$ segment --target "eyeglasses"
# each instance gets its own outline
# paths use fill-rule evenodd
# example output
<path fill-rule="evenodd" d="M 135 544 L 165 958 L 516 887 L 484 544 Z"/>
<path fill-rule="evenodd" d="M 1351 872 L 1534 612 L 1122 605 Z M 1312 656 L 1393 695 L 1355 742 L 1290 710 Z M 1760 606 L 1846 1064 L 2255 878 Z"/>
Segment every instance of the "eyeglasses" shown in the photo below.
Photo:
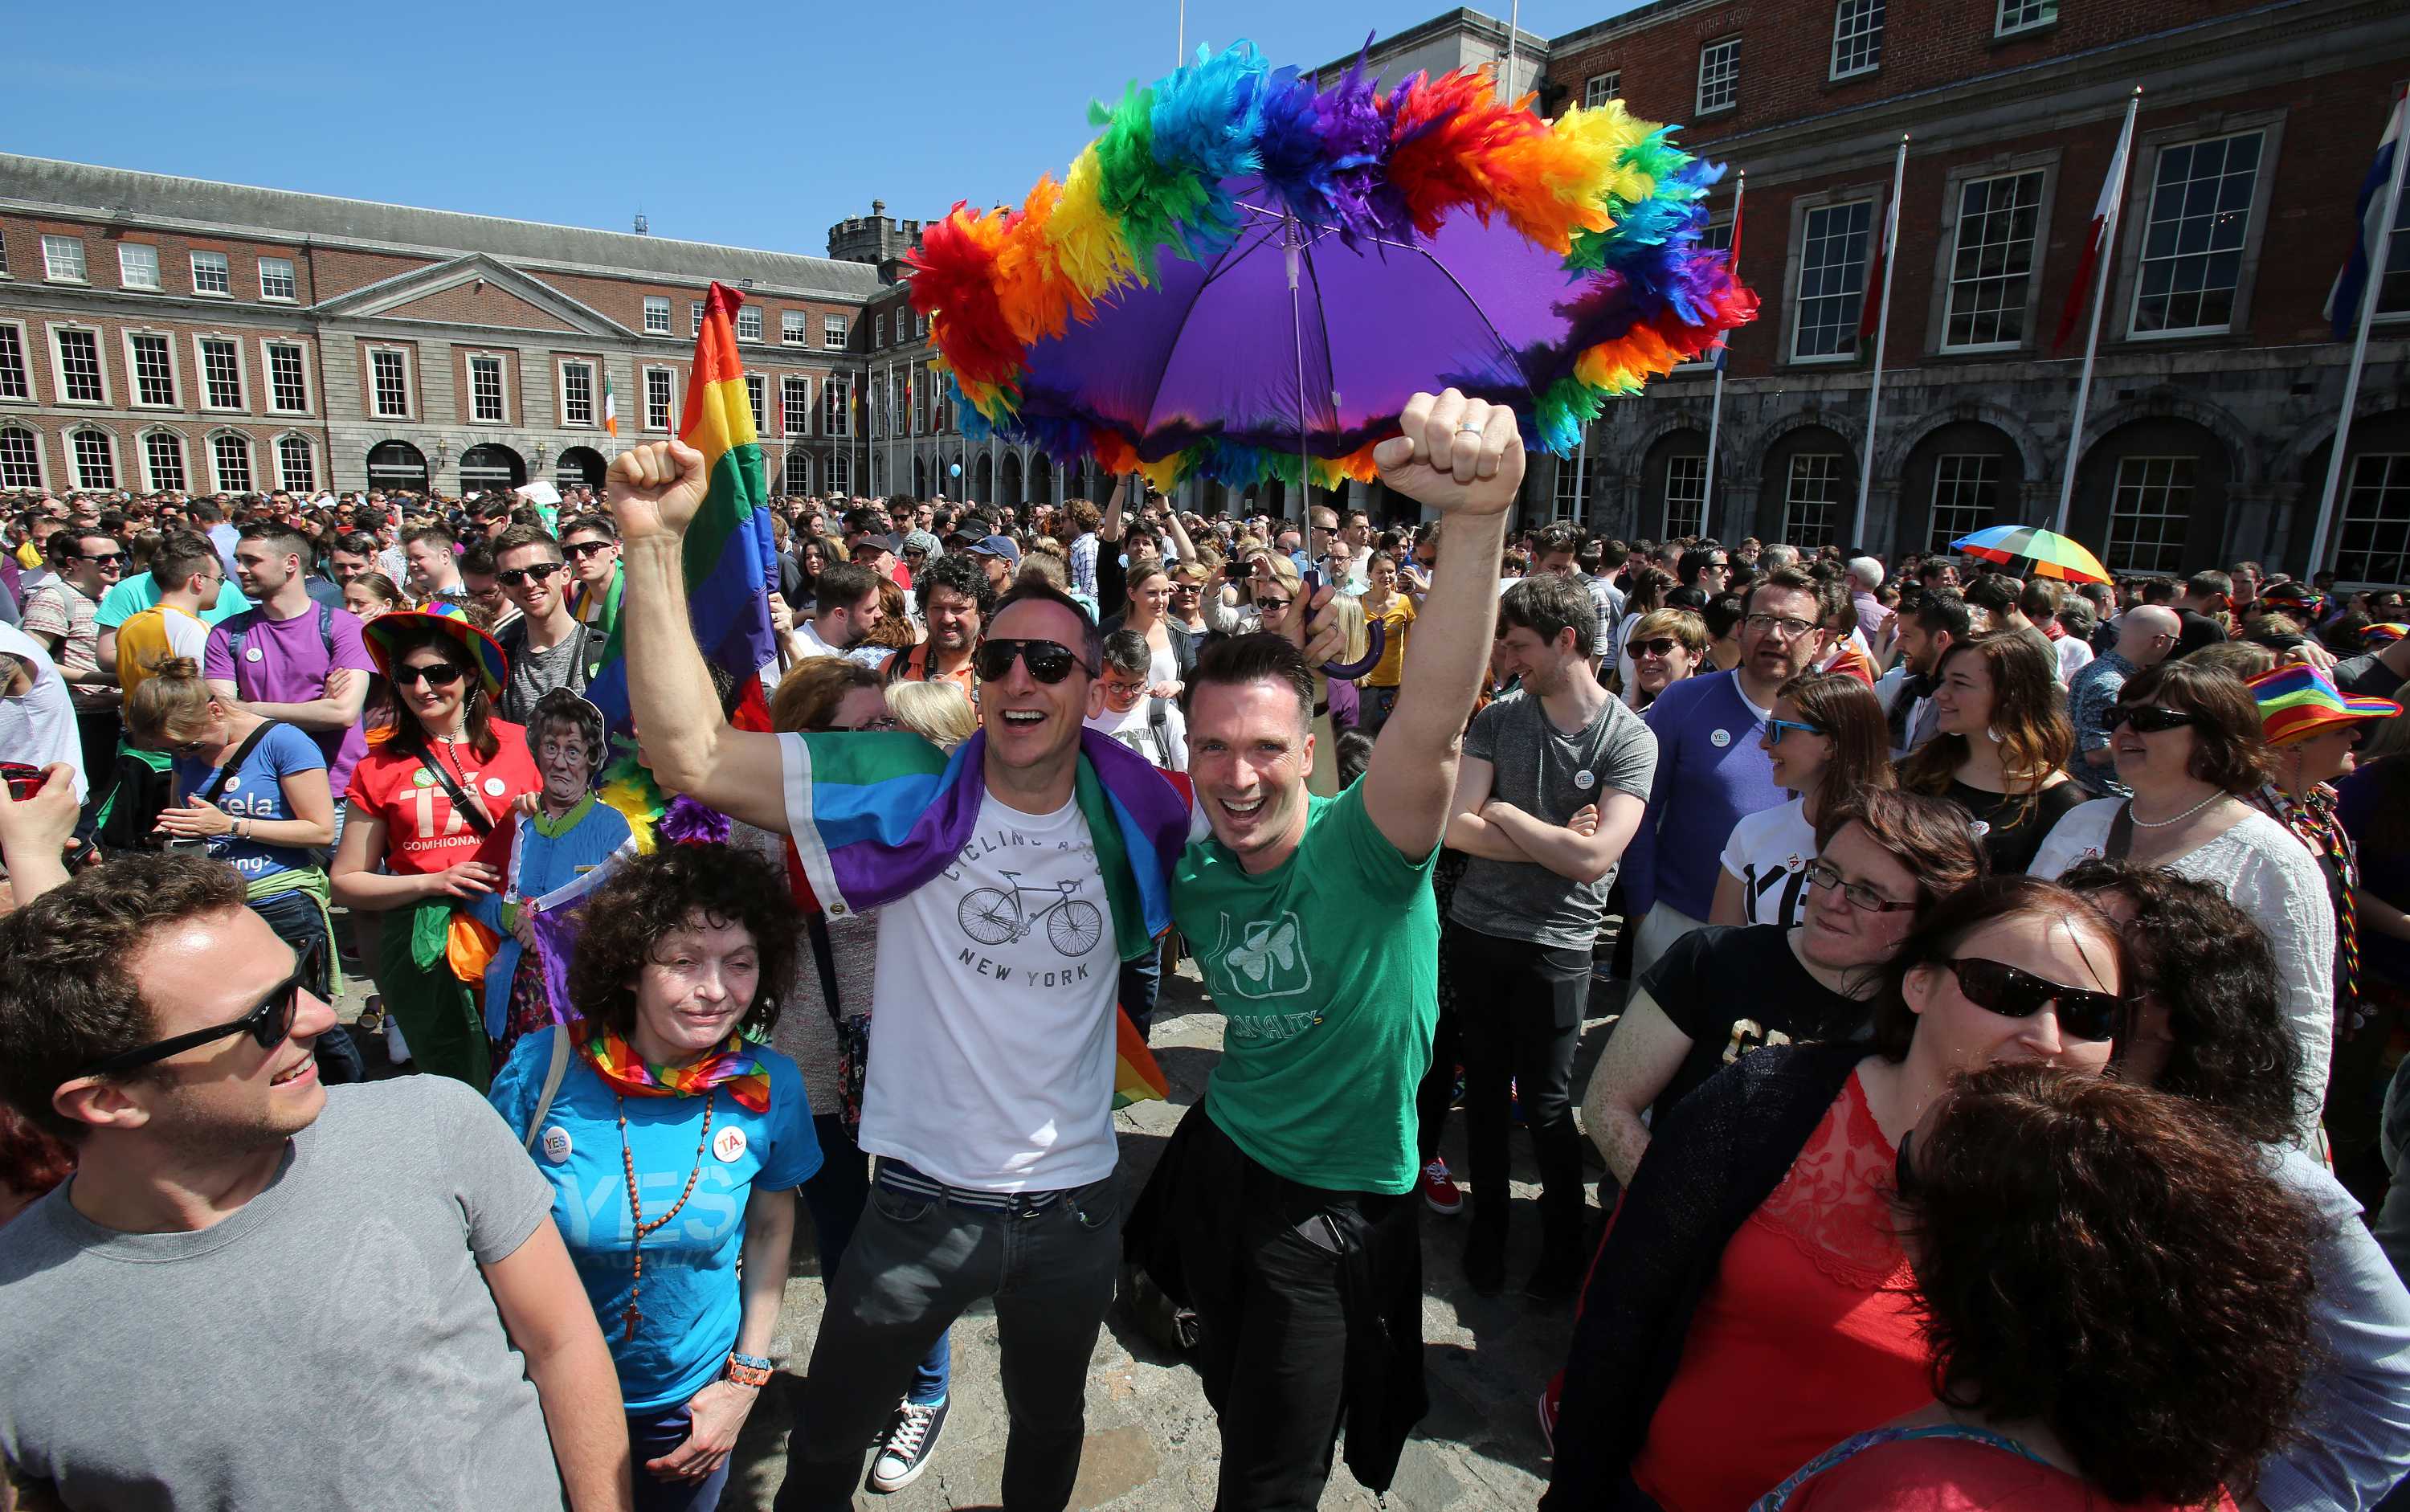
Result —
<path fill-rule="evenodd" d="M 991 639 L 983 642 L 974 656 L 974 669 L 980 679 L 988 681 L 1000 680 L 1008 675 L 1015 659 L 1020 660 L 1035 680 L 1047 685 L 1059 684 L 1082 663 L 1078 654 L 1058 643 L 1040 639 Z"/>
<path fill-rule="evenodd" d="M 1769 744 L 1779 746 L 1786 733 L 1794 732 L 1808 735 L 1824 736 L 1829 733 L 1822 728 L 1808 723 L 1783 720 L 1777 718 L 1768 718 Z"/>
<path fill-rule="evenodd" d="M 1912 911 L 1918 907 L 1915 902 L 1900 902 L 1887 898 L 1867 884 L 1847 881 L 1837 868 L 1820 860 L 1809 865 L 1804 874 L 1809 883 L 1820 890 L 1832 891 L 1837 889 L 1844 899 L 1862 911 L 1880 913 Z"/>
<path fill-rule="evenodd" d="M 562 547 L 567 558 L 582 560 L 595 554 L 613 549 L 617 543 L 608 541 L 589 541 L 570 544 Z"/>
<path fill-rule="evenodd" d="M 2139 706 L 2119 705 L 2112 707 L 2106 716 L 2106 728 L 2112 732 L 2128 723 L 2139 734 L 2162 733 L 2198 723 L 2198 716 L 2192 713 L 2148 705 Z"/>
<path fill-rule="evenodd" d="M 1681 643 L 1671 637 L 1660 637 L 1644 642 L 1632 643 L 1630 648 L 1634 655 L 1661 658 L 1668 657 L 1681 647 Z"/>
<path fill-rule="evenodd" d="M 547 581 L 561 570 L 564 564 L 560 562 L 543 562 L 522 568 L 507 569 L 497 573 L 497 582 L 505 589 L 518 589 L 531 579 L 539 583 Z"/>
<path fill-rule="evenodd" d="M 1763 614 L 1752 614 L 1746 617 L 1744 623 L 1748 628 L 1762 634 L 1778 632 L 1786 639 L 1795 639 L 1808 634 L 1821 627 L 1816 621 L 1792 618 L 1784 618 Z"/>
<path fill-rule="evenodd" d="M 70 1080 L 118 1075 L 238 1033 L 248 1033 L 262 1050 L 272 1050 L 287 1037 L 297 1015 L 299 993 L 313 989 L 321 968 L 324 942 L 314 939 L 298 953 L 293 974 L 274 987 L 254 1007 L 236 1020 L 126 1051 L 89 1066 Z"/>
<path fill-rule="evenodd" d="M 450 688 L 460 682 L 468 670 L 457 663 L 438 662 L 419 665 L 399 665 L 394 670 L 393 680 L 398 686 L 408 687 L 423 682 L 435 689 Z"/>
<path fill-rule="evenodd" d="M 902 729 L 901 721 L 892 716 L 880 716 L 856 725 L 835 724 L 829 727 L 831 731 L 846 733 L 881 732 L 893 732 Z"/>
<path fill-rule="evenodd" d="M 2074 1038 L 2101 1042 L 2113 1038 L 2122 1020 L 2126 1000 L 2114 994 L 2065 986 L 2002 962 L 1978 957 L 1963 957 L 1948 963 L 1966 998 L 1986 1011 L 2009 1018 L 2029 1018 L 2045 1007 L 2053 1007 L 2060 1027 Z"/>

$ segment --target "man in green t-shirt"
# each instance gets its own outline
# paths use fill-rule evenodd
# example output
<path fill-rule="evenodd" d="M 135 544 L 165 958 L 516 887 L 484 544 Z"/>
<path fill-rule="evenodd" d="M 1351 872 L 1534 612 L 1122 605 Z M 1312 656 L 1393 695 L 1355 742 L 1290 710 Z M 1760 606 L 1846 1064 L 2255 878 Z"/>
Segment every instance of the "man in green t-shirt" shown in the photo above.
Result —
<path fill-rule="evenodd" d="M 1423 1412 L 1415 1093 L 1430 1057 L 1435 1018 L 1438 927 L 1430 870 L 1445 824 L 1461 735 L 1489 662 L 1505 516 L 1525 468 L 1514 413 L 1453 391 L 1416 397 L 1401 417 L 1402 433 L 1374 452 L 1386 486 L 1447 516 L 1447 549 L 1416 626 L 1397 702 L 1361 779 L 1335 799 L 1309 796 L 1313 722 L 1324 681 L 1285 637 L 1239 636 L 1206 650 L 1183 696 L 1196 799 L 1212 830 L 1183 851 L 1173 878 L 1173 914 L 1227 1022 L 1223 1056 L 1153 1180 L 1150 1270 L 1185 1292 L 1198 1324 L 1198 1363 L 1223 1430 L 1222 1505 L 1312 1505 L 1320 1498 L 1343 1406 L 1351 1470 L 1372 1490 L 1386 1488 L 1407 1432 Z"/>

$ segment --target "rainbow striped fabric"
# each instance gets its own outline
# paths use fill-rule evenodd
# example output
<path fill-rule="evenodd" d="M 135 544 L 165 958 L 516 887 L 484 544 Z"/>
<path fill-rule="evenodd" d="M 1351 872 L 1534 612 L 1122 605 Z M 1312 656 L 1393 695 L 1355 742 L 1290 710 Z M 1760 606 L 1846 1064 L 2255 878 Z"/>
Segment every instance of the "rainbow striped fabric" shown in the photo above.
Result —
<path fill-rule="evenodd" d="M 2386 699 L 2344 694 L 2325 671 L 2303 663 L 2288 663 L 2249 680 L 2247 685 L 2257 704 L 2263 724 L 2263 737 L 2272 747 L 2308 737 L 2332 725 L 2364 720 L 2398 717 L 2403 711 L 2402 705 Z"/>
<path fill-rule="evenodd" d="M 707 662 L 732 675 L 756 715 L 764 715 L 758 676 L 777 653 L 767 595 L 777 580 L 777 554 L 767 504 L 766 476 L 733 330 L 733 316 L 744 296 L 715 282 L 707 291 L 678 438 L 704 455 L 710 489 L 684 538 L 683 571 L 696 642 Z M 614 627 L 586 696 L 601 709 L 614 736 L 615 756 L 604 775 L 599 796 L 627 816 L 642 848 L 650 849 L 653 827 L 667 799 L 636 758 L 630 720 L 623 624 Z M 736 721 L 766 730 L 766 718 Z"/>
<path fill-rule="evenodd" d="M 605 1026 L 580 1022 L 565 1032 L 583 1035 L 577 1045 L 580 1054 L 607 1083 L 623 1095 L 650 1098 L 699 1096 L 713 1090 L 726 1089 L 740 1105 L 757 1113 L 768 1112 L 770 1102 L 769 1074 L 741 1037 L 733 1036 L 715 1052 L 685 1067 L 666 1068 L 647 1065 L 629 1042 Z"/>

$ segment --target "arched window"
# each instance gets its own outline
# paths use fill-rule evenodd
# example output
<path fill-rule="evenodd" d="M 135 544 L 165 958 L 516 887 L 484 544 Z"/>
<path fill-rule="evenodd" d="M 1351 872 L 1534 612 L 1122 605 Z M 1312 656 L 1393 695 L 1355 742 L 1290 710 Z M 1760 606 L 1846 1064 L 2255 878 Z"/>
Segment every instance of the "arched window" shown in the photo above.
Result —
<path fill-rule="evenodd" d="M 209 439 L 217 491 L 233 493 L 249 492 L 254 488 L 254 471 L 249 438 L 238 433 L 219 432 Z"/>
<path fill-rule="evenodd" d="M 141 437 L 142 458 L 147 476 L 147 487 L 153 491 L 186 491 L 189 487 L 182 437 L 169 430 L 151 430 Z"/>
<path fill-rule="evenodd" d="M 799 449 L 790 449 L 785 458 L 782 468 L 781 493 L 791 497 L 807 495 L 811 491 L 812 459 L 808 452 Z"/>
<path fill-rule="evenodd" d="M 0 428 L 0 488 L 36 490 L 43 488 L 42 461 L 39 439 L 32 430 L 19 427 Z"/>
<path fill-rule="evenodd" d="M 316 487 L 313 447 L 308 438 L 298 434 L 285 434 L 275 441 L 280 485 L 286 491 L 300 493 L 313 491 Z"/>
<path fill-rule="evenodd" d="M 69 438 L 79 488 L 93 490 L 113 489 L 118 486 L 112 438 L 105 431 L 85 428 L 73 432 Z"/>

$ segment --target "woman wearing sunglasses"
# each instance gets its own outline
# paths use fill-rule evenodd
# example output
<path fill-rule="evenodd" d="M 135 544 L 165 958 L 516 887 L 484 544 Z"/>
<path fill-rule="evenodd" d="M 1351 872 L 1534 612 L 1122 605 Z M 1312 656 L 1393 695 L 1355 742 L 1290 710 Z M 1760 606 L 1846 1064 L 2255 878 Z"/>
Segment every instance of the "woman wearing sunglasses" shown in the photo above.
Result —
<path fill-rule="evenodd" d="M 333 897 L 355 910 L 390 914 L 378 932 L 376 979 L 385 1005 L 421 1069 L 486 1087 L 491 1063 L 484 1012 L 470 983 L 482 981 L 485 960 L 462 961 L 465 977 L 450 959 L 452 924 L 459 902 L 491 893 L 501 881 L 510 832 L 501 821 L 519 797 L 543 787 L 521 728 L 494 718 L 494 704 L 507 681 L 507 663 L 500 647 L 456 605 L 439 602 L 421 611 L 387 613 L 362 630 L 377 671 L 393 684 L 397 705 L 394 733 L 354 768 L 347 794 L 350 808 L 332 870 Z"/>
<path fill-rule="evenodd" d="M 1999 1064 L 2042 1064 L 2098 1071 L 2123 1016 L 2126 965 L 2116 928 L 2097 909 L 2057 885 L 2016 876 L 1976 882 L 1938 902 L 1889 960 L 1874 1000 L 1871 1041 L 1774 1046 L 1743 1055 L 1660 1118 L 1593 1269 L 1565 1373 L 1548 1512 L 1598 1506 L 1743 1507 L 1829 1446 L 1922 1405 L 1929 1399 L 1928 1354 L 1906 1285 L 1910 1278 L 1890 1211 L 1897 1147 L 1953 1075 Z"/>
<path fill-rule="evenodd" d="M 2305 847 L 2291 832 L 2247 801 L 2275 769 L 2250 690 L 2231 674 L 2193 665 L 2187 659 L 2147 669 L 2127 680 L 2107 719 L 2116 774 L 2134 796 L 2094 800 L 2070 810 L 2044 840 L 2028 870 L 2036 877 L 2057 878 L 2081 859 L 2101 856 L 2160 868 L 2214 884 L 2266 933 L 2278 964 L 2286 1015 L 2294 1024 L 2300 1051 L 2298 1138 L 2312 1140 L 2328 1082 L 2333 1035 L 2331 978 L 2337 928 L 2325 878 Z"/>
<path fill-rule="evenodd" d="M 1932 1506 L 2081 1510 L 2109 1505 L 2147 1512 L 2233 1505 L 2258 1486 L 2272 1505 L 2295 1505 L 2260 1482 L 2264 1461 L 2312 1405 L 2317 1214 L 2268 1172 L 2258 1151 L 2186 1100 L 2079 1073 L 2023 1065 L 1988 1068 L 1956 1081 L 1900 1145 L 1894 1183 L 1938 1396 L 1886 1425 L 1852 1436 L 1813 1459 L 1756 1504 L 1756 1512 L 1811 1512 Z"/>
<path fill-rule="evenodd" d="M 1799 924 L 1807 915 L 1807 867 L 1818 855 L 1816 836 L 1821 821 L 1860 794 L 1895 785 L 1881 703 L 1866 684 L 1851 675 L 1808 672 L 1784 683 L 1758 745 L 1768 753 L 1774 785 L 1796 794 L 1787 804 L 1742 817 L 1726 845 L 1709 922 L 1718 924 Z M 1646 644 L 1635 637 L 1635 652 Z"/>
<path fill-rule="evenodd" d="M 2037 646 L 2034 632 L 2010 632 L 1976 637 L 1947 651 L 1937 670 L 1933 699 L 1937 733 L 1901 763 L 1897 778 L 1903 788 L 1950 799 L 1975 821 L 1995 873 L 2024 871 L 2059 818 L 2089 798 L 2088 792 L 2066 774 L 2075 737 L 2063 707 L 2053 658 Z"/>
<path fill-rule="evenodd" d="M 794 1062 L 763 1044 L 780 1015 L 779 989 L 793 974 L 797 918 L 788 887 L 767 862 L 721 843 L 668 843 L 620 864 L 590 894 L 569 970 L 570 1022 L 526 1036 L 496 1079 L 490 1099 L 552 1187 L 551 1212 L 610 1347 L 627 1420 L 638 1512 L 709 1512 L 719 1505 L 735 1439 L 769 1378 L 794 1228 L 794 1194 L 822 1165 L 806 1089 Z"/>
<path fill-rule="evenodd" d="M 1367 590 L 1359 598 L 1366 622 L 1384 625 L 1383 655 L 1376 664 L 1357 680 L 1361 706 L 1361 729 L 1376 737 L 1397 700 L 1408 632 L 1417 613 L 1414 600 L 1401 589 L 1397 558 L 1387 551 L 1376 551 L 1367 562 Z"/>
<path fill-rule="evenodd" d="M 1636 711 L 1645 710 L 1671 684 L 1700 673 L 1706 665 L 1710 638 L 1701 616 L 1690 610 L 1668 608 L 1643 613 L 1632 626 L 1619 671 L 1624 701 Z"/>

